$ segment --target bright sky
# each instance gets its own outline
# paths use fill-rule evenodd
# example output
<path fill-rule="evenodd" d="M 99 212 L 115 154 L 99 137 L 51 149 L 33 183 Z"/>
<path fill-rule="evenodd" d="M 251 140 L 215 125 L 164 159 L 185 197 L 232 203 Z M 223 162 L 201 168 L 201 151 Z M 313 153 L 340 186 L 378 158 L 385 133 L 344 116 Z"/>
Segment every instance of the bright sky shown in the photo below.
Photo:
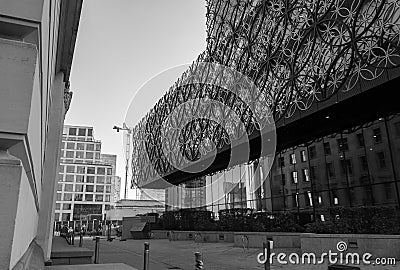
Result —
<path fill-rule="evenodd" d="M 122 187 L 121 196 L 123 196 L 125 173 L 123 142 L 123 133 L 118 133 L 111 128 L 115 125 L 122 126 L 128 109 L 132 100 L 134 109 L 129 118 L 135 118 L 140 119 L 172 84 L 183 69 L 175 69 L 160 80 L 153 80 L 149 88 L 149 84 L 133 99 L 134 95 L 146 82 L 161 72 L 179 65 L 191 63 L 205 48 L 206 35 L 205 0 L 85 0 L 81 17 L 71 77 L 71 89 L 74 93 L 70 110 L 67 114 L 65 123 L 73 125 L 84 125 L 93 126 L 95 138 L 103 141 L 103 153 L 118 154 L 117 175 L 122 176 Z M 133 196 L 134 192 L 130 191 L 129 198 Z"/>

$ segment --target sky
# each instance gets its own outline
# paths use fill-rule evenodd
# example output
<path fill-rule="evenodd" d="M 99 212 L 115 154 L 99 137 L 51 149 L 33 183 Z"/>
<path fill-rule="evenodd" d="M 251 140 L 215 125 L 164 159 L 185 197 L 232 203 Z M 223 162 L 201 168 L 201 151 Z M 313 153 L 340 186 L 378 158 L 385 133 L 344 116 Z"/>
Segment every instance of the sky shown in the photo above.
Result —
<path fill-rule="evenodd" d="M 85 0 L 83 5 L 70 80 L 73 97 L 70 109 L 66 117 L 65 124 L 93 126 L 95 139 L 102 140 L 102 153 L 117 154 L 117 175 L 122 176 L 121 198 L 123 194 L 125 177 L 125 169 L 123 139 L 123 133 L 118 133 L 112 129 L 114 125 L 122 126 L 126 118 L 131 126 L 142 118 L 185 69 L 187 64 L 193 62 L 206 47 L 206 13 L 205 0 Z M 134 193 L 131 189 L 128 197 L 133 199 Z M 129 107 L 129 116 L 126 116 Z"/>

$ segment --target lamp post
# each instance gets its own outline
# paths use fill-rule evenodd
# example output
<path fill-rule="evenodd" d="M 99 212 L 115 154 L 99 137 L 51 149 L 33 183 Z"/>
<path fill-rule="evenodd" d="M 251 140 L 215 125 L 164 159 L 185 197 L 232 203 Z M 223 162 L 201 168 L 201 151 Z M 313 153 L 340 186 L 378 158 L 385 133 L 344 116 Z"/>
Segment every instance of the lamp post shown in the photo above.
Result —
<path fill-rule="evenodd" d="M 127 190 L 128 180 L 128 174 L 129 164 L 130 146 L 130 135 L 132 131 L 131 129 L 130 129 L 124 124 L 122 128 L 117 126 L 115 126 L 112 128 L 118 132 L 120 132 L 120 130 L 123 130 L 128 132 L 127 135 L 127 142 L 125 152 L 126 150 L 126 156 L 125 173 L 125 186 L 124 195 L 124 199 L 127 199 L 127 194 L 128 188 Z"/>

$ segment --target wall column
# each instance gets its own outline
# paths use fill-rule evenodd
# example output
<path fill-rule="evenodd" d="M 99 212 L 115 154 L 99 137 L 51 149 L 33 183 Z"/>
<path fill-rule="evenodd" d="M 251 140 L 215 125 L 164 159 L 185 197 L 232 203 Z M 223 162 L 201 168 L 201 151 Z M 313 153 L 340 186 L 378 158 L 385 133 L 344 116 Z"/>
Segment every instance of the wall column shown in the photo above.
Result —
<path fill-rule="evenodd" d="M 1 183 L 0 194 L 0 226 L 1 230 L 0 237 L 0 269 L 10 269 L 10 261 L 12 252 L 13 240 L 19 196 L 20 186 L 22 174 L 22 170 L 21 161 L 8 153 L 8 151 L 4 149 L 0 149 L 0 179 Z"/>
<path fill-rule="evenodd" d="M 37 241 L 44 251 L 45 261 L 49 261 L 50 259 L 53 234 L 55 207 L 55 195 L 57 191 L 58 174 L 60 161 L 60 146 L 62 137 L 62 133 L 64 121 L 65 108 L 64 103 L 64 91 L 65 85 L 63 72 L 56 75 L 53 84 L 53 88 L 51 91 L 51 106 L 49 109 L 49 120 L 47 128 L 47 137 L 44 160 L 43 167 L 43 175 L 42 194 L 40 202 L 39 220 L 37 236 Z"/>

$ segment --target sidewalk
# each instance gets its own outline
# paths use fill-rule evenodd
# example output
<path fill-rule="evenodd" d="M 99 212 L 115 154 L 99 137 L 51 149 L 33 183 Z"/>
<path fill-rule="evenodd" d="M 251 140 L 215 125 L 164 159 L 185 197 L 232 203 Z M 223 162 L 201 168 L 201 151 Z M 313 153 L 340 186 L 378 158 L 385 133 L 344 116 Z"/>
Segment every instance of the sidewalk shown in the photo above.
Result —
<path fill-rule="evenodd" d="M 45 270 L 138 270 L 125 264 L 119 263 L 116 264 L 96 264 L 76 265 L 56 266 L 51 266 L 45 267 Z"/>

